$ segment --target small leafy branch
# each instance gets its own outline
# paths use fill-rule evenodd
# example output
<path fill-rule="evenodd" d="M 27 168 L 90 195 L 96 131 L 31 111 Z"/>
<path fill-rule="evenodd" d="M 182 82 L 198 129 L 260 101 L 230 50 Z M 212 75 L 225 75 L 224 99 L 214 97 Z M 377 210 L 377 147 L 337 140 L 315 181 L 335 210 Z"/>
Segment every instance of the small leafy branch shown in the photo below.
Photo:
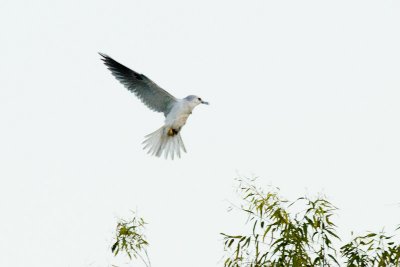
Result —
<path fill-rule="evenodd" d="M 340 266 L 339 262 L 343 260 L 347 266 L 399 266 L 400 245 L 395 243 L 390 236 L 387 236 L 383 233 L 377 234 L 371 233 L 365 236 L 355 238 L 349 243 L 338 249 L 333 245 L 339 243 L 340 239 L 336 232 L 336 226 L 331 219 L 337 209 L 328 201 L 322 197 L 311 199 L 303 197 L 291 202 L 282 198 L 279 194 L 279 189 L 275 188 L 266 193 L 254 185 L 254 180 L 239 180 L 238 192 L 244 204 L 239 208 L 247 214 L 251 229 L 249 234 L 231 235 L 223 233 L 225 249 L 227 253 L 224 263 L 224 267 L 264 267 L 287 266 Z M 293 210 L 295 206 L 297 211 Z"/>
<path fill-rule="evenodd" d="M 144 227 L 146 223 L 142 217 L 138 217 L 134 214 L 133 218 L 130 220 L 126 220 L 120 219 L 117 224 L 115 238 L 115 242 L 112 246 L 111 249 L 115 256 L 122 252 L 126 253 L 130 259 L 135 258 L 140 258 L 143 263 L 148 267 L 151 267 L 151 263 L 147 251 L 148 243 L 144 234 Z"/>
<path fill-rule="evenodd" d="M 393 236 L 388 236 L 383 231 L 379 233 L 369 233 L 363 236 L 354 237 L 349 243 L 341 247 L 341 254 L 345 257 L 347 266 L 358 266 L 362 267 L 369 266 L 400 266 L 400 244 L 396 244 L 393 240 Z M 399 226 L 396 230 L 400 230 Z"/>

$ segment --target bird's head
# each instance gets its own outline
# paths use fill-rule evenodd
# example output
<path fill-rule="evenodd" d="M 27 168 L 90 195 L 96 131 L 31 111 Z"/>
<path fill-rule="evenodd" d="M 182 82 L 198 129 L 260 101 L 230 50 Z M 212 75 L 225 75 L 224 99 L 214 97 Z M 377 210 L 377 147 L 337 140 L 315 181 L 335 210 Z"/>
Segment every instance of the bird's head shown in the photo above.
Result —
<path fill-rule="evenodd" d="M 187 101 L 194 107 L 200 104 L 204 104 L 209 105 L 209 103 L 203 100 L 199 97 L 194 95 L 190 95 L 185 98 L 186 102 Z"/>

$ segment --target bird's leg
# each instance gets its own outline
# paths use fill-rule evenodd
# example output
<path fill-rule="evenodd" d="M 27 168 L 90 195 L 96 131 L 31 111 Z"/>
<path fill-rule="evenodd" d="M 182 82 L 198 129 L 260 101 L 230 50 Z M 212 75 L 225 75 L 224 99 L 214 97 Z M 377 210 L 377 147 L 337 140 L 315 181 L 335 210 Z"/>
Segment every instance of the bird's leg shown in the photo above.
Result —
<path fill-rule="evenodd" d="M 170 136 L 176 136 L 174 135 L 178 134 L 179 131 L 175 129 L 171 128 L 169 128 L 167 133 L 169 137 Z"/>

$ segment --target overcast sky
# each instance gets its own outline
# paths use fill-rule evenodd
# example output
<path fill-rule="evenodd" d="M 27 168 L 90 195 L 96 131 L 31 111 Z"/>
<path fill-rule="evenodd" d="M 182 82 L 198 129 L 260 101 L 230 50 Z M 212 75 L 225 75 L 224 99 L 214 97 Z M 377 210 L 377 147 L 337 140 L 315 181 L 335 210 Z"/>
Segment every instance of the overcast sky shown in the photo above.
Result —
<path fill-rule="evenodd" d="M 130 216 L 130 210 L 137 210 L 148 221 L 147 230 L 153 267 L 162 266 L 187 267 L 222 266 L 223 244 L 219 232 L 232 232 L 245 222 L 245 217 L 227 211 L 228 201 L 234 199 L 235 176 L 258 176 L 260 186 L 272 185 L 280 187 L 284 196 L 292 199 L 307 194 L 311 196 L 323 193 L 339 208 L 337 222 L 346 239 L 350 237 L 350 231 L 391 230 L 400 222 L 400 137 L 400 3 L 396 1 L 339 0 L 335 1 L 142 1 L 132 0 L 110 1 L 32 1 L 2 0 L 0 14 L 0 179 L 0 266 L 134 266 L 124 257 L 114 258 L 109 251 L 117 218 Z M 182 159 L 171 161 L 148 156 L 142 149 L 141 143 L 145 135 L 159 128 L 163 122 L 163 116 L 148 109 L 112 77 L 100 60 L 97 52 L 103 52 L 148 77 L 177 97 L 195 94 L 210 102 L 210 106 L 197 106 L 181 133 L 188 152 Z"/>

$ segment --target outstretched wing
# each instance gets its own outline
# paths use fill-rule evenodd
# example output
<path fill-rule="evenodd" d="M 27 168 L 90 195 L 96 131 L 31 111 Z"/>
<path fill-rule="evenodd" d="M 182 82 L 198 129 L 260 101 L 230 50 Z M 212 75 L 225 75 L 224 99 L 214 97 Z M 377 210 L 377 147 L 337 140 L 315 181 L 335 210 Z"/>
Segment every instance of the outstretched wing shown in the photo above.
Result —
<path fill-rule="evenodd" d="M 177 99 L 166 91 L 161 88 L 156 84 L 144 75 L 136 72 L 126 67 L 105 54 L 99 53 L 103 57 L 102 59 L 107 67 L 112 73 L 115 78 L 121 82 L 128 90 L 132 92 L 147 106 L 152 110 L 164 113 L 165 117 L 169 113 L 174 104 L 176 103 Z"/>

